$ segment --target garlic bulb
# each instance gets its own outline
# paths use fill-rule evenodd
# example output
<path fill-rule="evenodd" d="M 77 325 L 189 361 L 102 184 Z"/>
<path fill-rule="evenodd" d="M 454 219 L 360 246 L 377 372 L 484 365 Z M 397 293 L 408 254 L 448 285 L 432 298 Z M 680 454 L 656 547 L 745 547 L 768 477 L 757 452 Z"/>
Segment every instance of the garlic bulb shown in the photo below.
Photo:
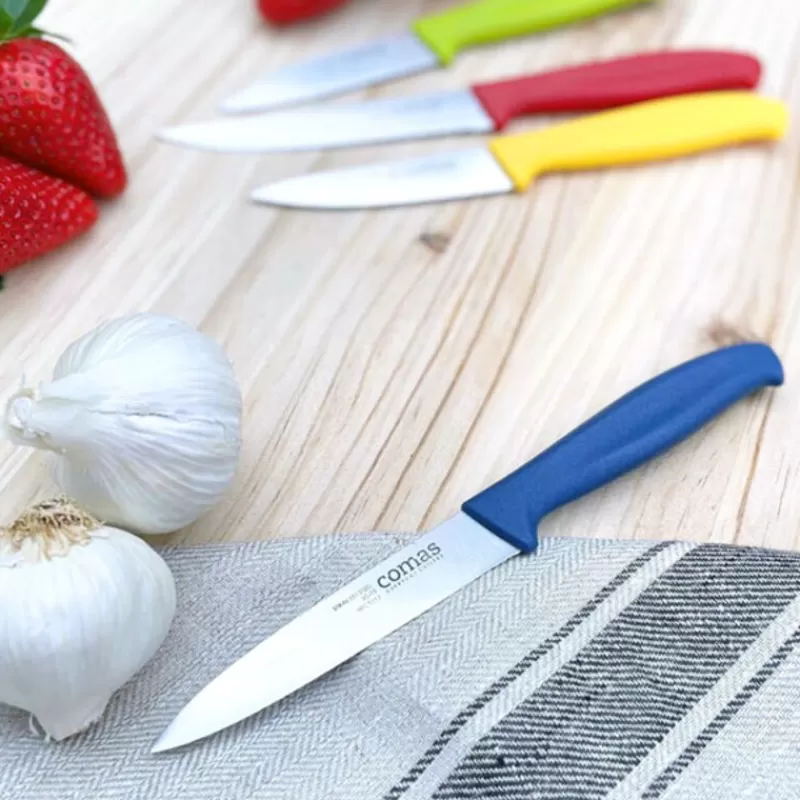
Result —
<path fill-rule="evenodd" d="M 54 381 L 37 389 L 23 388 L 11 397 L 6 410 L 6 433 L 13 442 L 55 452 L 55 478 L 62 491 L 99 518 L 133 532 L 154 534 L 172 532 L 194 521 L 219 501 L 235 475 L 240 451 L 242 397 L 230 363 L 220 346 L 207 336 L 170 317 L 143 313 L 107 321 L 74 343 L 61 356 L 54 370 Z"/>
<path fill-rule="evenodd" d="M 152 658 L 167 635 L 175 613 L 176 595 L 172 574 L 160 556 L 142 540 L 124 531 L 105 526 L 64 498 L 33 506 L 12 525 L 0 531 L 0 697 L 0 702 L 30 711 L 48 736 L 59 741 L 84 729 L 101 717 L 112 695 Z"/>

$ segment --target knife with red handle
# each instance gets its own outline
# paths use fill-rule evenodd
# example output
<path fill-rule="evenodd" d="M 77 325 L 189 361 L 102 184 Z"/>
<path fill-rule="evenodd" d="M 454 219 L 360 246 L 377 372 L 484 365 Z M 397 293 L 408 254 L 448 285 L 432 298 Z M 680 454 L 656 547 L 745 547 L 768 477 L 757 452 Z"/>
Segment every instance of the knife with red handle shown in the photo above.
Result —
<path fill-rule="evenodd" d="M 345 4 L 349 0 L 258 0 L 258 8 L 261 14 L 266 20 L 275 25 L 288 25 L 325 14 Z"/>
<path fill-rule="evenodd" d="M 478 84 L 467 89 L 397 97 L 364 102 L 346 102 L 252 116 L 237 116 L 173 127 L 159 133 L 159 138 L 173 144 L 223 152 L 257 153 L 337 148 L 463 134 L 489 133 L 503 129 L 514 118 L 541 113 L 594 111 L 682 94 L 751 89 L 760 81 L 761 65 L 755 57 L 744 53 L 715 50 L 679 50 L 647 53 L 582 64 L 496 82 Z"/>
<path fill-rule="evenodd" d="M 474 85 L 472 91 L 495 124 L 495 130 L 501 130 L 512 120 L 521 116 L 540 113 L 601 110 L 671 95 L 709 91 L 753 88 L 758 85 L 761 75 L 761 64 L 755 57 L 743 53 L 709 50 L 654 52 L 553 70 L 526 77 Z"/>

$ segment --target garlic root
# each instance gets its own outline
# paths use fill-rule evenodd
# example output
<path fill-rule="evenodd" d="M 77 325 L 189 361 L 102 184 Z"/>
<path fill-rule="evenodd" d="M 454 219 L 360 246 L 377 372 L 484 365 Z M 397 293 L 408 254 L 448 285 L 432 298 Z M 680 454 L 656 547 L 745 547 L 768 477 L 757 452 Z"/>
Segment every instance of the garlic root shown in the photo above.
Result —
<path fill-rule="evenodd" d="M 58 709 L 39 708 L 31 710 L 38 724 L 44 732 L 47 738 L 59 742 L 84 731 L 101 718 L 113 695 L 109 694 L 103 697 L 90 699 L 84 706 L 74 708 Z"/>

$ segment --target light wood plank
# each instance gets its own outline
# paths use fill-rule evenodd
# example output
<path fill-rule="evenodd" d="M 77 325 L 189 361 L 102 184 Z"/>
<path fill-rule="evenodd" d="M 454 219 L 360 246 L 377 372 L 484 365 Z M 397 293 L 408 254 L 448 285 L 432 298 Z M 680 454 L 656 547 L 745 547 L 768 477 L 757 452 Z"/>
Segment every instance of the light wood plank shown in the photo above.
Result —
<path fill-rule="evenodd" d="M 368 213 L 301 213 L 257 208 L 246 201 L 249 189 L 263 182 L 315 170 L 465 146 L 457 140 L 269 157 L 222 156 L 171 149 L 152 137 L 161 125 L 209 117 L 225 94 L 276 65 L 405 26 L 419 12 L 449 7 L 450 1 L 355 0 L 337 16 L 292 30 L 271 31 L 258 20 L 249 0 L 226 3 L 153 0 L 132 4 L 53 0 L 46 23 L 76 40 L 75 51 L 96 82 L 118 129 L 132 178 L 124 199 L 104 205 L 102 221 L 87 238 L 10 275 L 0 299 L 0 388 L 9 393 L 23 374 L 42 381 L 68 343 L 106 317 L 148 308 L 181 317 L 221 341 L 233 359 L 246 396 L 245 443 L 240 473 L 225 502 L 194 526 L 160 541 L 198 543 L 351 531 L 419 531 L 453 514 L 462 500 L 512 469 L 638 382 L 739 335 L 773 342 L 787 369 L 787 386 L 743 403 L 666 457 L 544 521 L 542 533 L 554 535 L 693 539 L 796 548 L 800 543 L 800 439 L 794 419 L 800 404 L 800 270 L 797 127 L 777 146 L 751 146 L 672 163 L 543 179 L 524 196 Z M 549 34 L 464 54 L 451 68 L 364 92 L 362 96 L 389 96 L 666 46 L 725 46 L 751 50 L 765 60 L 764 92 L 781 97 L 800 113 L 800 7 L 788 0 L 663 0 L 651 6 Z M 4 518 L 53 491 L 42 453 L 0 446 Z"/>

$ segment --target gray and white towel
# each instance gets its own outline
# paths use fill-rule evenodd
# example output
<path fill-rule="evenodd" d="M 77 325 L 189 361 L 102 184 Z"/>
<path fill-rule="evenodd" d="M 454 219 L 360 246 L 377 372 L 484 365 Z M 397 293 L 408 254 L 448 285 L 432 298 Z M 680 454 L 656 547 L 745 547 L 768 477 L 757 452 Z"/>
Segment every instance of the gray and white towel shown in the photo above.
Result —
<path fill-rule="evenodd" d="M 167 550 L 165 554 L 179 583 L 180 608 L 172 633 L 156 659 L 116 696 L 102 722 L 81 736 L 56 745 L 34 737 L 25 713 L 0 707 L 0 799 L 35 800 L 518 800 L 716 800 L 800 798 L 800 554 L 712 545 L 548 539 L 535 556 L 513 559 L 325 677 L 273 707 L 216 736 L 179 751 L 150 756 L 149 747 L 184 704 L 220 670 L 294 616 L 406 542 L 408 537 L 365 535 Z"/>

